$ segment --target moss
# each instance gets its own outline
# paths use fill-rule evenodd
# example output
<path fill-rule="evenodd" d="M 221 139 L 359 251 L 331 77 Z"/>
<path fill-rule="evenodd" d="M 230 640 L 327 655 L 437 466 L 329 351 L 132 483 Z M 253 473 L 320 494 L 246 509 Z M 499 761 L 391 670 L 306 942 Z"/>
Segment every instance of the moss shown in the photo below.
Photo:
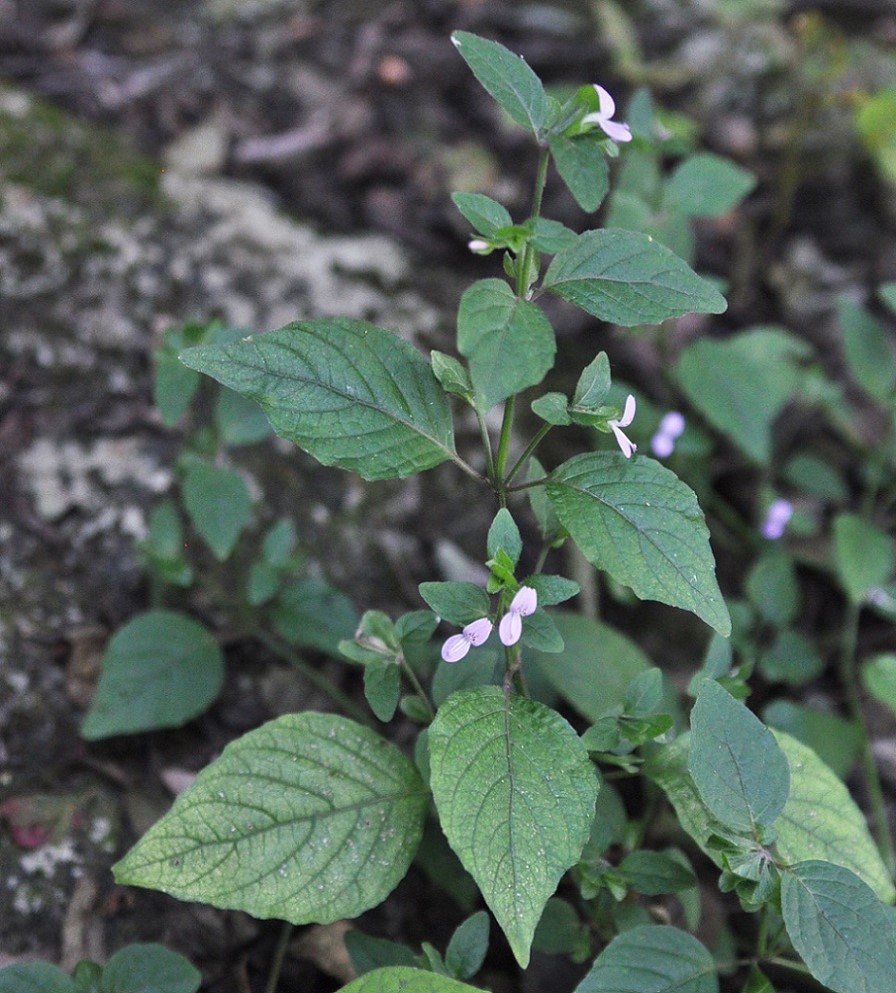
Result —
<path fill-rule="evenodd" d="M 25 186 L 41 194 L 64 199 L 93 212 L 114 206 L 115 213 L 133 216 L 159 200 L 158 188 L 161 169 L 158 163 L 138 152 L 119 136 L 106 127 L 74 118 L 56 106 L 7 87 L 0 87 L 0 178 Z"/>

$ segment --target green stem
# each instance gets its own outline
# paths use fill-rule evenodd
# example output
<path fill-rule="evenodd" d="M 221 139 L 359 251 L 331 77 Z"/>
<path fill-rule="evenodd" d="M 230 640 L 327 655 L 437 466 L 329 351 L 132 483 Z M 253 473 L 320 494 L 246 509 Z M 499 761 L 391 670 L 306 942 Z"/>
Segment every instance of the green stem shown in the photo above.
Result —
<path fill-rule="evenodd" d="M 504 476 L 508 452 L 515 406 L 515 397 L 511 396 L 505 403 L 504 412 L 495 465 L 495 473 L 499 499 L 501 507 L 506 507 L 506 484 Z"/>
<path fill-rule="evenodd" d="M 276 947 L 265 987 L 265 993 L 276 993 L 280 975 L 288 944 L 293 928 L 292 924 L 284 922 Z"/>
<path fill-rule="evenodd" d="M 371 715 L 321 673 L 306 662 L 289 647 L 270 635 L 259 631 L 254 636 L 273 653 L 287 662 L 301 673 L 305 679 L 326 695 L 348 715 L 354 719 L 370 727 L 378 727 Z"/>
<path fill-rule="evenodd" d="M 399 663 L 403 671 L 417 694 L 424 704 L 431 720 L 435 717 L 435 711 L 419 680 L 402 653 L 399 657 Z"/>
<path fill-rule="evenodd" d="M 493 487 L 497 490 L 497 482 L 498 478 L 496 474 L 495 462 L 490 438 L 484 417 L 477 408 L 475 411 L 481 438 L 486 458 L 486 466 L 487 476 Z"/>
<path fill-rule="evenodd" d="M 862 737 L 860 763 L 867 792 L 871 816 L 872 830 L 883 860 L 891 877 L 896 873 L 896 852 L 889 829 L 885 800 L 872 749 L 871 739 L 858 688 L 858 677 L 856 659 L 860 608 L 857 604 L 849 603 L 842 631 L 839 670 L 841 687 L 850 716 L 860 729 Z"/>
<path fill-rule="evenodd" d="M 517 473 L 520 471 L 539 444 L 551 429 L 553 425 L 545 423 L 539 430 L 509 472 L 504 482 L 505 486 L 509 484 Z"/>

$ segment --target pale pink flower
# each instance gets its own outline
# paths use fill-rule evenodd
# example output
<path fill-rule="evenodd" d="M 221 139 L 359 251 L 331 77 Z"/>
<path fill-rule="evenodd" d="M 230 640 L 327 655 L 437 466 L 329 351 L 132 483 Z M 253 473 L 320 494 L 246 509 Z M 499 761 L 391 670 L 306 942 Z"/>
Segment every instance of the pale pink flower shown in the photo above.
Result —
<path fill-rule="evenodd" d="M 629 394 L 626 400 L 622 416 L 617 419 L 612 419 L 607 422 L 614 435 L 623 455 L 628 459 L 635 452 L 637 447 L 625 434 L 621 429 L 631 424 L 635 416 L 636 402 L 634 396 Z"/>
<path fill-rule="evenodd" d="M 454 663 L 464 658 L 472 647 L 478 647 L 488 639 L 493 626 L 491 621 L 487 618 L 480 618 L 465 626 L 460 634 L 449 637 L 444 643 L 441 650 L 441 657 L 445 662 Z"/>
<path fill-rule="evenodd" d="M 514 596 L 499 626 L 499 637 L 502 644 L 509 647 L 520 640 L 522 628 L 522 618 L 531 615 L 537 608 L 537 594 L 535 589 L 523 585 Z"/>
<path fill-rule="evenodd" d="M 662 458 L 669 457 L 674 450 L 676 442 L 685 429 L 685 419 L 679 411 L 670 411 L 663 416 L 656 432 L 651 439 L 651 448 L 656 456 Z"/>
<path fill-rule="evenodd" d="M 609 137 L 619 143 L 625 143 L 632 140 L 632 135 L 629 126 L 624 123 L 612 120 L 616 110 L 615 102 L 609 92 L 599 84 L 594 84 L 594 88 L 597 94 L 599 103 L 599 110 L 584 116 L 582 120 L 582 124 L 596 124 Z"/>
<path fill-rule="evenodd" d="M 765 518 L 760 528 L 761 535 L 768 540 L 777 540 L 781 538 L 793 513 L 793 506 L 789 501 L 783 498 L 778 498 L 773 501 L 768 508 Z"/>

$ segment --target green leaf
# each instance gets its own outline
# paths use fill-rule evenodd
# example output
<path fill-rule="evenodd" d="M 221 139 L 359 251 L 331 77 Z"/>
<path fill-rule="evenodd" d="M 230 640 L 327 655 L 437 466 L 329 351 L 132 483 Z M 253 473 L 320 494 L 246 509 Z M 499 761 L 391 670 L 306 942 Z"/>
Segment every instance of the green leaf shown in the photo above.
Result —
<path fill-rule="evenodd" d="M 598 778 L 575 731 L 556 712 L 532 700 L 506 694 L 498 687 L 484 687 L 455 693 L 442 704 L 429 731 L 432 790 L 443 831 L 465 868 L 475 879 L 521 966 L 527 965 L 532 938 L 547 899 L 553 893 L 563 873 L 577 861 L 589 835 L 598 788 Z"/>
<path fill-rule="evenodd" d="M 536 930 L 532 948 L 546 955 L 568 955 L 576 951 L 583 940 L 587 942 L 587 933 L 575 909 L 567 901 L 554 897 L 548 900 Z"/>
<path fill-rule="evenodd" d="M 366 664 L 364 671 L 364 689 L 365 697 L 376 717 L 383 722 L 389 722 L 394 715 L 400 697 L 401 683 L 399 666 L 393 661 L 379 659 Z"/>
<path fill-rule="evenodd" d="M 536 415 L 549 424 L 563 426 L 569 425 L 572 421 L 568 411 L 568 399 L 564 394 L 557 392 L 549 392 L 531 402 L 531 409 Z"/>
<path fill-rule="evenodd" d="M 896 314 L 896 282 L 890 282 L 880 286 L 879 291 L 880 298 L 890 311 Z"/>
<path fill-rule="evenodd" d="M 486 616 L 490 613 L 490 601 L 484 590 L 475 584 L 466 582 L 423 582 L 418 587 L 421 597 L 436 614 L 450 623 L 463 626 L 473 621 Z"/>
<path fill-rule="evenodd" d="M 855 764 L 861 749 L 862 737 L 861 730 L 857 724 L 834 713 L 800 705 L 784 699 L 775 699 L 763 709 L 762 716 L 765 723 L 775 730 L 783 731 L 792 736 L 816 753 L 817 757 L 842 780 L 846 778 Z M 792 790 L 794 786 L 792 772 L 791 778 Z"/>
<path fill-rule="evenodd" d="M 790 796 L 781 815 L 775 823 L 778 853 L 781 859 L 790 862 L 818 859 L 844 866 L 864 880 L 883 901 L 890 903 L 896 896 L 896 890 L 867 827 L 865 817 L 850 795 L 846 787 L 810 748 L 783 732 L 775 731 L 775 738 L 787 758 L 790 769 L 791 787 Z"/>
<path fill-rule="evenodd" d="M 194 527 L 206 542 L 219 562 L 227 559 L 234 548 L 239 536 L 251 518 L 252 510 L 252 500 L 243 477 L 235 470 L 214 466 L 197 458 L 191 457 L 185 464 L 182 488 L 185 508 Z"/>
<path fill-rule="evenodd" d="M 532 225 L 531 244 L 540 252 L 553 255 L 577 241 L 578 237 L 577 233 L 559 222 L 542 217 L 536 217 Z"/>
<path fill-rule="evenodd" d="M 172 993 L 195 993 L 199 988 L 202 978 L 200 972 L 184 957 L 158 944 L 133 944 L 124 947 L 110 957 L 102 972 L 101 993 Z"/>
<path fill-rule="evenodd" d="M 474 396 L 474 388 L 468 370 L 455 358 L 445 353 L 434 350 L 430 352 L 431 366 L 434 375 L 439 383 L 446 392 L 459 396 L 468 402 L 472 404 Z"/>
<path fill-rule="evenodd" d="M 564 641 L 564 649 L 560 655 L 544 655 L 531 649 L 524 657 L 524 666 L 535 665 L 570 705 L 592 723 L 616 707 L 622 707 L 628 687 L 634 678 L 648 669 L 650 664 L 646 655 L 634 642 L 608 625 L 582 615 L 557 611 L 550 614 Z"/>
<path fill-rule="evenodd" d="M 616 229 L 584 232 L 575 244 L 557 254 L 548 269 L 543 282 L 543 289 L 560 296 L 600 319 L 625 326 L 652 324 L 690 312 L 722 313 L 727 305 L 723 297 L 707 282 L 695 274 L 686 263 L 667 248 L 644 234 Z"/>
<path fill-rule="evenodd" d="M 302 647 L 313 648 L 337 658 L 341 657 L 338 646 L 340 640 L 351 638 L 357 628 L 358 618 L 351 601 L 342 593 L 324 580 L 313 578 L 305 578 L 291 582 L 281 590 L 271 608 L 271 617 L 278 634 L 292 644 Z"/>
<path fill-rule="evenodd" d="M 709 858 L 722 868 L 723 862 L 719 852 L 709 844 L 711 837 L 728 833 L 726 826 L 715 818 L 703 801 L 688 770 L 688 752 L 691 735 L 685 734 L 653 752 L 643 766 L 643 771 L 648 778 L 662 789 L 675 811 L 681 826 Z"/>
<path fill-rule="evenodd" d="M 384 966 L 405 966 L 416 967 L 417 957 L 408 946 L 385 939 L 377 938 L 366 934 L 357 928 L 346 930 L 343 940 L 356 974 L 360 976 Z"/>
<path fill-rule="evenodd" d="M 46 962 L 32 962 L 10 965 L 0 969 L 0 993 L 77 993 L 75 984 L 70 976 L 54 965 Z"/>
<path fill-rule="evenodd" d="M 758 667 L 764 678 L 771 682 L 782 682 L 797 686 L 802 685 L 819 676 L 824 668 L 824 661 L 819 652 L 814 641 L 796 631 L 786 629 L 778 632 L 772 645 L 761 654 Z"/>
<path fill-rule="evenodd" d="M 506 113 L 518 124 L 533 131 L 536 136 L 540 135 L 548 117 L 548 104 L 542 83 L 538 77 L 522 58 L 516 55 L 500 44 L 463 31 L 454 31 L 450 39 L 479 82 Z"/>
<path fill-rule="evenodd" d="M 749 600 L 765 621 L 777 627 L 784 627 L 794 619 L 799 609 L 799 592 L 793 560 L 789 555 L 777 548 L 772 548 L 763 552 L 750 568 L 745 581 L 745 589 Z"/>
<path fill-rule="evenodd" d="M 756 185 L 756 177 L 727 159 L 706 153 L 689 157 L 676 166 L 665 185 L 663 197 L 663 209 L 700 217 L 716 217 L 737 206 Z"/>
<path fill-rule="evenodd" d="M 715 578 L 715 562 L 708 542 L 709 534 L 694 493 L 668 469 L 651 459 L 629 461 L 617 453 L 585 453 L 569 460 L 554 471 L 545 486 L 558 517 L 588 560 L 596 567 L 607 571 L 615 580 L 630 587 L 639 598 L 656 600 L 691 611 L 725 636 L 730 632 L 730 618 Z"/>
<path fill-rule="evenodd" d="M 522 541 L 519 530 L 507 508 L 501 508 L 497 513 L 489 529 L 487 540 L 487 553 L 490 559 L 495 557 L 499 550 L 503 550 L 515 566 L 522 551 Z"/>
<path fill-rule="evenodd" d="M 261 404 L 274 430 L 306 451 L 323 464 L 358 472 L 364 479 L 375 480 L 408 476 L 455 457 L 451 416 L 448 401 L 426 361 L 410 344 L 391 332 L 362 321 L 342 318 L 293 323 L 279 330 L 228 345 L 203 346 L 183 352 L 180 359 L 191 368 L 203 372 Z"/>
<path fill-rule="evenodd" d="M 475 232 L 490 238 L 494 236 L 499 229 L 512 226 L 513 222 L 511 216 L 504 206 L 491 198 L 482 194 L 474 193 L 455 192 L 451 194 L 451 199 L 462 216 L 471 224 Z"/>
<path fill-rule="evenodd" d="M 713 680 L 705 680 L 691 714 L 691 738 L 689 770 L 704 803 L 722 823 L 737 830 L 753 832 L 756 825 L 767 827 L 773 824 L 784 809 L 790 790 L 789 766 L 771 731 L 750 711 Z"/>
<path fill-rule="evenodd" d="M 554 333 L 549 321 L 536 305 L 518 298 L 506 282 L 498 279 L 478 280 L 464 292 L 460 302 L 457 319 L 458 350 L 469 360 L 470 374 L 482 409 L 486 410 L 526 388 L 538 384 L 552 366 L 556 349 Z"/>
<path fill-rule="evenodd" d="M 218 643 L 205 627 L 185 615 L 167 610 L 152 610 L 136 616 L 112 636 L 103 655 L 99 683 L 80 732 L 86 740 L 96 740 L 116 735 L 181 726 L 207 709 L 219 693 L 223 679 L 223 657 Z"/>
<path fill-rule="evenodd" d="M 193 571 L 184 554 L 183 530 L 178 512 L 173 501 L 167 499 L 152 509 L 149 518 L 147 536 L 137 545 L 147 564 L 164 582 L 179 586 L 189 586 L 193 579 Z"/>
<path fill-rule="evenodd" d="M 676 375 L 685 394 L 698 411 L 716 428 L 726 434 L 754 461 L 765 465 L 771 456 L 773 422 L 784 406 L 800 387 L 801 373 L 796 361 L 810 354 L 809 346 L 785 332 L 774 328 L 757 328 L 719 340 L 700 339 L 685 349 L 679 357 Z"/>
<path fill-rule="evenodd" d="M 478 911 L 461 924 L 454 932 L 445 953 L 445 964 L 452 976 L 461 979 L 469 978 L 476 974 L 482 966 L 488 949 L 490 924 L 486 911 Z"/>
<path fill-rule="evenodd" d="M 563 651 L 564 643 L 562 636 L 557 628 L 552 616 L 539 609 L 535 614 L 525 620 L 522 632 L 522 643 L 529 648 L 537 650 L 542 653 L 555 654 Z"/>
<path fill-rule="evenodd" d="M 758 967 L 752 966 L 746 982 L 741 993 L 776 993 L 767 977 L 760 971 Z"/>
<path fill-rule="evenodd" d="M 394 966 L 370 972 L 340 989 L 337 993 L 481 993 L 481 990 L 449 978 L 427 971 L 401 966 Z"/>
<path fill-rule="evenodd" d="M 782 874 L 781 897 L 782 913 L 788 934 L 795 948 L 815 978 L 836 993 L 888 993 L 893 987 L 893 978 L 896 973 L 896 927 L 892 916 L 865 882 L 842 866 L 818 860 L 799 862 Z"/>
<path fill-rule="evenodd" d="M 716 966 L 710 953 L 695 937 L 674 927 L 643 925 L 630 929 L 616 936 L 597 958 L 588 974 L 576 988 L 575 993 L 718 993 Z"/>
<path fill-rule="evenodd" d="M 646 895 L 658 895 L 678 892 L 689 889 L 696 885 L 696 878 L 693 872 L 676 859 L 661 852 L 646 850 L 640 850 L 627 854 L 619 865 L 619 869 L 624 875 L 634 891 Z"/>
<path fill-rule="evenodd" d="M 236 446 L 256 443 L 271 434 L 271 426 L 258 404 L 233 390 L 221 388 L 218 392 L 214 408 L 214 420 L 222 441 L 226 444 Z"/>
<path fill-rule="evenodd" d="M 835 565 L 845 592 L 854 604 L 861 604 L 872 589 L 885 583 L 892 575 L 894 568 L 893 538 L 877 528 L 859 515 L 842 513 L 836 516 L 833 522 L 833 548 Z"/>
<path fill-rule="evenodd" d="M 178 359 L 178 352 L 190 342 L 195 342 L 202 329 L 194 324 L 181 328 L 169 329 L 164 336 L 162 347 L 156 350 L 154 354 L 155 372 L 153 382 L 153 400 L 166 427 L 173 427 L 180 419 L 189 407 L 193 400 L 199 387 L 200 378 L 195 371 L 185 368 Z"/>
<path fill-rule="evenodd" d="M 381 902 L 406 873 L 419 842 L 427 804 L 425 788 L 414 766 L 393 746 L 368 729 L 339 716 L 307 712 L 282 716 L 230 743 L 217 760 L 200 772 L 194 784 L 177 798 L 170 812 L 151 828 L 113 869 L 117 883 L 159 889 L 183 900 L 204 902 L 221 908 L 241 910 L 261 919 L 279 918 L 295 924 L 326 923 L 357 915 Z"/>
<path fill-rule="evenodd" d="M 558 172 L 579 206 L 585 211 L 591 213 L 597 210 L 609 190 L 609 173 L 606 155 L 601 147 L 600 141 L 586 136 L 571 138 L 557 136 L 550 139 L 549 144 L 551 155 Z"/>
<path fill-rule="evenodd" d="M 843 296 L 837 300 L 838 319 L 843 333 L 843 351 L 851 377 L 872 398 L 883 403 L 891 398 L 896 382 L 896 363 L 892 343 L 892 334 L 869 313 L 847 297 Z"/>
<path fill-rule="evenodd" d="M 578 583 L 560 576 L 543 574 L 537 574 L 527 578 L 524 584 L 535 589 L 537 594 L 539 608 L 555 605 L 576 596 L 580 590 Z"/>
<path fill-rule="evenodd" d="M 601 351 L 589 365 L 582 372 L 577 383 L 573 397 L 572 405 L 583 410 L 593 410 L 605 404 L 611 390 L 611 378 L 609 362 L 606 352 Z"/>
<path fill-rule="evenodd" d="M 870 695 L 896 714 L 896 654 L 890 653 L 884 653 L 876 656 L 864 663 L 860 671 L 863 686 Z"/>

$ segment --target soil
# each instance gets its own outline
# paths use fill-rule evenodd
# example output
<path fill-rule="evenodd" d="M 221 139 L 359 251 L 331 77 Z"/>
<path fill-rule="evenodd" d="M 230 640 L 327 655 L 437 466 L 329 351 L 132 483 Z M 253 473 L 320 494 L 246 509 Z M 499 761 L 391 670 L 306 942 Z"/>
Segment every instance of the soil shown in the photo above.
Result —
<path fill-rule="evenodd" d="M 499 273 L 466 251 L 467 227 L 450 203 L 453 189 L 488 193 L 519 217 L 527 212 L 533 150 L 478 88 L 447 38 L 458 27 L 501 40 L 555 85 L 599 79 L 621 94 L 648 83 L 657 101 L 694 119 L 705 146 L 755 171 L 760 184 L 743 209 L 697 228 L 697 270 L 729 280 L 731 308 L 714 328 L 729 330 L 776 322 L 807 338 L 836 375 L 835 298 L 842 293 L 865 302 L 878 284 L 896 279 L 894 190 L 875 170 L 852 132 L 848 88 L 892 85 L 896 9 L 882 2 L 790 3 L 750 19 L 718 15 L 696 0 L 643 0 L 631 6 L 631 37 L 608 5 L 587 2 L 294 0 L 0 0 L 0 519 L 0 965 L 42 957 L 70 969 L 83 957 L 101 961 L 129 941 L 158 941 L 188 956 L 203 972 L 206 993 L 261 991 L 282 926 L 113 885 L 109 866 L 170 805 L 171 797 L 231 739 L 288 709 L 333 709 L 333 703 L 294 669 L 222 626 L 227 658 L 226 686 L 210 711 L 182 729 L 86 744 L 78 734 L 108 636 L 152 601 L 137 545 L 151 509 L 175 486 L 182 431 L 165 428 L 152 402 L 152 354 L 166 328 L 196 319 L 264 331 L 300 318 L 347 314 L 393 328 L 422 348 L 451 350 L 452 310 L 469 279 Z M 474 575 L 488 513 L 449 469 L 371 488 L 271 442 L 242 449 L 235 460 L 265 499 L 262 519 L 292 515 L 312 574 L 325 577 L 363 608 L 402 612 L 419 606 L 417 581 Z M 441 947 L 465 914 L 415 868 L 385 904 L 359 922 L 370 933 Z M 297 929 L 289 940 L 280 989 L 326 993 L 349 979 L 339 926 Z M 560 307 L 554 314 L 570 357 L 612 346 L 615 367 L 649 393 L 662 373 L 643 342 Z M 572 990 L 581 969 L 538 956 L 524 978 L 498 950 L 478 980 L 495 991 Z M 579 230 L 590 222 L 554 183 L 544 212 Z M 306 658 L 360 700 L 358 672 L 310 652 Z M 704 634 L 684 621 L 671 665 L 691 666 Z M 878 753 L 887 774 L 896 766 L 893 728 L 880 721 Z M 836 76 L 837 45 L 867 45 L 865 59 Z M 709 325 L 684 318 L 675 332 L 684 341 Z M 211 625 L 223 623 L 213 603 L 190 605 Z M 832 593 L 823 587 L 811 609 L 825 617 Z M 726 481 L 732 491 L 745 482 L 738 469 Z M 475 445 L 474 423 L 460 434 Z"/>

